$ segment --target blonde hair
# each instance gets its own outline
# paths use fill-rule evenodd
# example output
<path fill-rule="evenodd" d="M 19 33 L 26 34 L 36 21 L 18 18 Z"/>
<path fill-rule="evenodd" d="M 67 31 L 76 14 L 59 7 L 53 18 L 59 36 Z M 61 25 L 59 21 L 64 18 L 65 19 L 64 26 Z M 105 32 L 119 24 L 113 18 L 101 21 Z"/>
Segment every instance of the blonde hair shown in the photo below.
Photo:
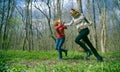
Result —
<path fill-rule="evenodd" d="M 58 26 L 59 22 L 60 21 L 56 20 L 53 22 L 54 26 Z"/>

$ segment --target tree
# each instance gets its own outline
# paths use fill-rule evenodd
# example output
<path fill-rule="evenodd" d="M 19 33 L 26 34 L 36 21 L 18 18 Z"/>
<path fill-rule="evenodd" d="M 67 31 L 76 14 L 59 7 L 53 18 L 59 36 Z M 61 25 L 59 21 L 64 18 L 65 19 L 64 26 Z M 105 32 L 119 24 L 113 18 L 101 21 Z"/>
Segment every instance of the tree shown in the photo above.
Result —
<path fill-rule="evenodd" d="M 1 18 L 0 23 L 1 21 L 0 26 L 0 47 L 2 50 L 2 45 L 3 39 L 2 41 L 3 33 L 3 29 L 2 31 L 3 28 L 5 15 L 5 8 L 6 4 L 5 6 L 5 0 L 2 2 L 1 8 L 2 6 L 1 11 Z"/>
<path fill-rule="evenodd" d="M 102 27 L 101 25 L 102 28 L 101 33 L 101 50 L 104 54 L 105 53 L 105 49 L 106 41 L 106 4 L 104 0 L 103 1 L 104 6 L 103 17 Z"/>
<path fill-rule="evenodd" d="M 5 8 L 5 0 L 3 1 L 3 10 L 5 13 L 2 14 L 2 15 L 6 15 L 2 17 L 2 20 L 3 20 L 2 24 L 1 24 L 1 29 L 3 29 L 1 31 L 3 30 L 3 34 L 2 34 L 2 32 L 0 32 L 1 34 L 0 34 L 2 38 L 1 43 L 2 43 L 2 47 L 3 49 L 7 49 L 9 47 L 9 43 L 10 43 L 10 36 L 12 36 L 10 35 L 10 20 L 12 19 L 12 16 L 14 12 L 14 9 L 15 7 L 14 7 L 15 1 L 14 0 L 11 1 L 11 0 L 9 0 L 7 2 L 8 5 L 7 5 L 7 10 L 5 11 L 4 7 Z M 4 25 L 4 28 L 3 25 Z M 3 27 L 3 28 L 2 27 Z M 2 36 L 3 35 L 3 36 Z"/>
<path fill-rule="evenodd" d="M 28 44 L 28 50 L 31 51 L 33 47 L 33 39 L 32 35 L 33 37 L 32 28 L 32 0 L 25 0 L 26 10 L 25 14 L 26 16 L 26 27 L 25 25 L 26 29 L 25 27 L 26 33 L 26 37 Z"/>
<path fill-rule="evenodd" d="M 56 40 L 54 36 L 53 37 L 53 32 L 51 26 L 51 7 L 50 6 L 51 0 L 47 0 L 43 3 L 45 3 L 48 9 L 48 14 L 44 12 L 46 12 L 47 11 L 43 11 L 42 6 L 37 4 L 36 2 L 34 7 L 40 11 L 46 18 L 48 23 L 48 27 L 50 32 L 50 38 L 51 36 L 54 41 Z"/>
<path fill-rule="evenodd" d="M 98 44 L 97 35 L 96 22 L 96 11 L 95 6 L 95 2 L 96 1 L 92 0 L 92 3 L 93 7 L 92 5 L 93 9 L 93 37 L 94 35 L 93 39 L 95 47 L 96 48 L 98 48 Z"/>
<path fill-rule="evenodd" d="M 100 42 L 101 50 L 104 54 L 105 50 L 106 38 L 106 5 L 104 0 L 102 0 L 103 6 L 104 6 L 104 10 L 102 12 L 102 8 L 101 10 L 100 7 L 97 1 L 97 6 L 99 17 L 100 22 L 101 26 L 101 34 L 100 38 L 101 36 L 100 40 L 101 38 Z"/>
<path fill-rule="evenodd" d="M 18 6 L 19 7 L 16 6 L 17 11 L 18 11 L 22 18 L 22 21 L 25 26 L 25 36 L 23 44 L 23 49 L 24 51 L 26 46 L 30 52 L 32 50 L 34 49 L 33 42 L 33 34 L 32 27 L 33 29 L 32 24 L 32 0 L 25 0 L 25 12 L 23 8 L 22 10 L 22 7 Z"/>
<path fill-rule="evenodd" d="M 54 0 L 53 3 L 54 7 L 53 11 L 54 9 L 54 20 L 62 19 L 62 9 L 61 4 L 61 0 Z"/>
<path fill-rule="evenodd" d="M 82 4 L 82 0 L 77 0 L 77 3 L 79 12 L 83 13 Z"/>

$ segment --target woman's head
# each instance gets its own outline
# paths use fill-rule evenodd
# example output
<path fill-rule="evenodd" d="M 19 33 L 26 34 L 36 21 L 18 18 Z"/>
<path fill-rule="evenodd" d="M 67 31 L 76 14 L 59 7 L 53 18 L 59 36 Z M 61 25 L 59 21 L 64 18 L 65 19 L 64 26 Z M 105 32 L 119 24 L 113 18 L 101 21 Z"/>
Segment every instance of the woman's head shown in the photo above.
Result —
<path fill-rule="evenodd" d="M 62 24 L 62 22 L 59 18 L 59 20 L 55 20 L 54 22 L 54 26 L 59 26 L 57 25 Z"/>
<path fill-rule="evenodd" d="M 74 9 L 71 9 L 70 12 L 71 16 L 75 17 L 81 14 L 80 13 L 80 12 Z"/>
<path fill-rule="evenodd" d="M 58 26 L 59 23 L 58 20 L 56 20 L 53 22 L 54 26 Z"/>

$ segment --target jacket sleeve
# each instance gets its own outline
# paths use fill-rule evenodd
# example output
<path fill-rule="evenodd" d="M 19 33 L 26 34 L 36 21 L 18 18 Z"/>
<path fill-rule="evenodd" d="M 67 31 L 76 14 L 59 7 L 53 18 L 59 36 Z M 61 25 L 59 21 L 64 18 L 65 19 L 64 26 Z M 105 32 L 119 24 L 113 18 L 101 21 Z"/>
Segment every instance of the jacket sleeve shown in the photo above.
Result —
<path fill-rule="evenodd" d="M 67 26 L 64 25 L 64 29 L 67 29 Z"/>
<path fill-rule="evenodd" d="M 74 22 L 74 18 L 72 18 L 72 20 L 68 23 L 63 24 L 66 26 L 71 26 Z"/>
<path fill-rule="evenodd" d="M 64 25 L 59 25 L 57 26 L 53 27 L 57 30 Z"/>
<path fill-rule="evenodd" d="M 76 25 L 81 23 L 84 19 L 84 17 L 82 13 L 78 18 L 74 19 L 74 22 Z"/>

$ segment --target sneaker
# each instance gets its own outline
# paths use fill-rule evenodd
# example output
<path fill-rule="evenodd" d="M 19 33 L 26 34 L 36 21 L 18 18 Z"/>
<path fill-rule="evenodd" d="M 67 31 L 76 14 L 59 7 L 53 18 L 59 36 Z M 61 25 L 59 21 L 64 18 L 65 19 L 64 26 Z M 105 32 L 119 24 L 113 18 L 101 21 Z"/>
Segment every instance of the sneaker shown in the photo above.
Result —
<path fill-rule="evenodd" d="M 60 62 L 62 59 L 63 58 L 59 58 Z"/>
<path fill-rule="evenodd" d="M 91 51 L 87 51 L 87 56 L 83 59 L 88 60 L 88 58 L 92 55 Z"/>
<path fill-rule="evenodd" d="M 65 51 L 65 56 L 67 56 L 67 54 L 68 50 Z"/>
<path fill-rule="evenodd" d="M 98 62 L 103 62 L 103 58 L 100 56 L 98 57 L 97 58 Z"/>
<path fill-rule="evenodd" d="M 87 54 L 86 58 L 87 56 L 87 58 L 91 56 L 92 55 L 91 51 L 88 51 Z"/>

